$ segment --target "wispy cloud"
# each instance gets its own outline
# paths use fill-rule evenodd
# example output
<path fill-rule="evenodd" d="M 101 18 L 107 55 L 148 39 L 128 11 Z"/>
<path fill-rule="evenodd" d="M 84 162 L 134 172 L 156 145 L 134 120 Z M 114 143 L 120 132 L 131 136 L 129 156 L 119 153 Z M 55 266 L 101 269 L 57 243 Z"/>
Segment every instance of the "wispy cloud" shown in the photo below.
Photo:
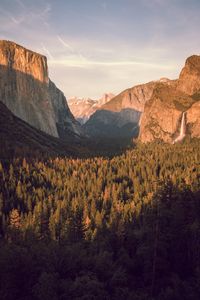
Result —
<path fill-rule="evenodd" d="M 57 38 L 60 43 L 66 48 L 72 52 L 74 52 L 73 46 L 72 48 L 67 42 L 66 42 L 58 35 L 57 34 Z"/>
<path fill-rule="evenodd" d="M 17 19 L 13 16 L 11 14 L 10 19 L 15 25 L 21 25 L 19 24 L 23 23 L 24 19 L 25 18 L 21 17 L 18 19 Z"/>
<path fill-rule="evenodd" d="M 18 5 L 23 9 L 27 8 L 26 7 L 22 1 L 23 0 L 15 0 Z"/>
<path fill-rule="evenodd" d="M 200 41 L 198 37 L 198 29 L 200 25 L 199 11 L 200 7 L 200 1 L 196 0 L 186 1 L 176 0 L 143 0 L 139 1 L 127 0 L 120 1 L 112 0 L 99 0 L 85 1 L 81 0 L 71 1 L 61 0 L 57 1 L 51 0 L 0 0 L 0 34 L 1 38 L 12 40 L 48 57 L 49 69 L 53 80 L 67 93 L 88 96 L 110 90 L 116 92 L 140 82 L 150 81 L 163 76 L 175 79 L 186 57 L 194 53 L 198 53 L 200 48 Z"/>
<path fill-rule="evenodd" d="M 138 66 L 148 68 L 168 70 L 174 69 L 177 66 L 166 64 L 167 65 L 159 64 L 155 64 L 147 62 L 143 62 L 130 60 L 108 61 L 97 61 L 87 60 L 85 57 L 82 61 L 78 58 L 74 59 L 70 59 L 66 58 L 67 59 L 61 59 L 51 60 L 50 63 L 52 65 L 57 65 L 75 67 L 84 68 L 101 66 L 106 67 L 115 67 Z"/>
<path fill-rule="evenodd" d="M 42 25 L 48 26 L 48 19 L 50 15 L 51 11 L 51 6 L 49 3 L 45 3 L 45 5 L 42 10 L 37 8 L 38 9 L 33 10 L 29 7 L 24 5 L 24 3 L 20 0 L 15 0 L 16 6 L 15 10 L 6 9 L 0 6 L 0 11 L 1 15 L 5 17 L 9 19 L 14 26 L 18 26 L 18 27 L 22 24 L 24 26 L 28 24 L 33 24 L 39 20 L 44 24 Z M 13 27 L 8 23 L 10 22 L 5 22 L 5 20 L 3 20 L 2 24 L 5 30 L 8 29 L 9 31 L 10 27 Z"/>
<path fill-rule="evenodd" d="M 42 49 L 46 54 L 50 60 L 51 61 L 52 60 L 53 62 L 54 58 L 53 55 L 51 53 L 44 45 L 45 44 L 40 45 L 42 46 Z"/>

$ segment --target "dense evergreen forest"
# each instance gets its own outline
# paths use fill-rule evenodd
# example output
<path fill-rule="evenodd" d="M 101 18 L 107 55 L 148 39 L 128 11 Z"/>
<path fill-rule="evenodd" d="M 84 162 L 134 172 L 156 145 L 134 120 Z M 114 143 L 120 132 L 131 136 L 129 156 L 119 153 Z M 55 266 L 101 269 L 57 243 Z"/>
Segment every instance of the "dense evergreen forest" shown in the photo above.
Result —
<path fill-rule="evenodd" d="M 172 145 L 157 143 L 146 145 L 139 144 L 133 149 L 113 158 L 97 157 L 84 159 L 64 158 L 17 158 L 7 161 L 2 161 L 0 165 L 0 300 L 63 300 L 67 299 L 92 300 L 145 300 L 185 300 L 200 299 L 200 140 L 193 140 L 180 144 Z"/>

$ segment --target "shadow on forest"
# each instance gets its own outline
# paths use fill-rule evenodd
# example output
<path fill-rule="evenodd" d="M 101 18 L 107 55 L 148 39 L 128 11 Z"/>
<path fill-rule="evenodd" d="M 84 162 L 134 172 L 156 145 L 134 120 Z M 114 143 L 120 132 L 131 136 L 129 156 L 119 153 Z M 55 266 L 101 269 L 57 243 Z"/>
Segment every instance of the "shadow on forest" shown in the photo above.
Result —
<path fill-rule="evenodd" d="M 60 134 L 61 138 L 54 137 L 40 130 L 44 127 L 49 129 L 52 125 L 50 116 L 53 115 L 51 104 L 48 99 L 48 88 L 47 83 L 39 80 L 30 75 L 6 66 L 0 65 L 0 86 L 1 96 L 0 103 L 0 138 L 1 142 L 0 153 L 0 158 L 7 159 L 17 157 L 41 157 L 41 155 L 46 158 L 59 156 L 78 157 L 111 156 L 122 153 L 131 143 L 130 138 L 100 139 L 84 137 L 79 136 L 68 129 L 72 127 L 71 123 L 67 121 L 71 112 L 67 110 L 66 112 L 58 111 L 59 120 L 56 124 L 58 130 Z M 22 120 L 25 115 L 30 124 L 38 124 L 39 130 Z M 9 103 L 10 111 L 6 106 L 4 103 Z M 33 91 L 38 91 L 34 96 Z M 20 99 L 16 105 L 16 99 Z M 11 111 L 12 110 L 15 116 Z"/>
<path fill-rule="evenodd" d="M 89 151 L 85 141 L 69 130 L 63 128 L 65 135 L 65 139 L 57 138 L 48 134 L 41 130 L 45 128 L 49 130 L 54 127 L 52 123 L 57 121 L 52 119 L 54 114 L 53 107 L 49 98 L 48 89 L 50 89 L 46 81 L 43 82 L 33 77 L 33 76 L 14 69 L 10 66 L 0 65 L 0 89 L 1 93 L 0 106 L 0 137 L 1 141 L 0 154 L 0 158 L 29 157 L 42 157 L 69 156 L 75 157 L 79 155 L 88 155 Z M 65 124 L 61 124 L 61 117 L 58 111 L 58 117 L 59 119 L 55 125 L 55 128 L 65 127 Z M 31 124 L 37 124 L 38 129 L 30 125 Z M 28 119 L 30 124 L 29 124 L 22 119 Z M 8 109 L 5 104 L 7 104 L 12 109 Z M 69 111 L 65 112 L 67 118 L 67 113 L 70 115 Z M 35 90 L 37 93 L 33 94 Z"/>
<path fill-rule="evenodd" d="M 92 240 L 86 240 L 87 228 L 82 227 L 80 223 L 74 223 L 70 229 L 70 234 L 55 241 L 49 238 L 47 223 L 43 222 L 43 233 L 38 237 L 32 230 L 27 230 L 24 237 L 16 230 L 10 233 L 10 238 L 5 239 L 6 235 L 3 231 L 0 247 L 0 300 L 50 299 L 54 300 L 75 299 L 96 299 L 102 300 L 106 299 L 137 300 L 152 299 L 165 300 L 200 299 L 200 191 L 192 192 L 190 188 L 186 187 L 180 190 L 169 182 L 159 188 L 153 197 L 152 202 L 141 206 L 141 211 L 135 213 L 133 220 L 124 220 L 123 212 L 118 211 L 112 217 L 113 221 L 108 229 L 104 219 L 98 228 L 93 228 L 94 235 Z"/>

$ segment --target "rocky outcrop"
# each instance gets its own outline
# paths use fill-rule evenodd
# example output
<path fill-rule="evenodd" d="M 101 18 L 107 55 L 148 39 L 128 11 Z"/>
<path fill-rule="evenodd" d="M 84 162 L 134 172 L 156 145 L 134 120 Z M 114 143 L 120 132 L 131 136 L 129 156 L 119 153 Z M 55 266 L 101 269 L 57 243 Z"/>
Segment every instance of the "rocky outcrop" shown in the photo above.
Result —
<path fill-rule="evenodd" d="M 171 84 L 157 84 L 150 100 L 145 105 L 144 112 L 142 116 L 140 130 L 139 139 L 143 142 L 149 142 L 158 139 L 167 142 L 173 143 L 182 140 L 181 135 L 181 120 L 184 115 L 185 131 L 183 137 L 189 135 L 192 137 L 200 137 L 200 84 L 200 56 L 192 56 L 186 60 L 185 66 L 181 72 L 179 79 Z"/>
<path fill-rule="evenodd" d="M 47 61 L 46 57 L 29 50 L 12 42 L 6 41 L 0 41 L 0 99 L 14 114 L 34 127 L 58 138 L 60 130 L 60 126 L 70 124 L 69 129 L 73 135 L 73 133 L 79 133 L 79 126 L 71 114 L 66 103 L 64 96 L 49 80 L 48 73 Z M 62 114 L 59 113 L 62 109 Z"/>
<path fill-rule="evenodd" d="M 195 137 L 200 138 L 200 100 L 192 105 L 190 109 L 188 109 L 187 114 L 188 132 L 191 136 L 191 137 Z"/>
<path fill-rule="evenodd" d="M 200 56 L 194 55 L 188 58 L 187 59 L 185 65 L 180 74 L 178 82 L 177 88 L 183 92 L 189 95 L 193 95 L 194 94 L 200 90 Z"/>
<path fill-rule="evenodd" d="M 139 139 L 143 142 L 149 142 L 157 139 L 172 143 L 178 135 L 181 122 L 181 117 L 183 112 L 188 110 L 192 105 L 194 101 L 191 97 L 173 87 L 164 85 L 162 84 L 158 84 L 154 91 L 151 99 L 146 103 L 144 111 L 141 122 Z"/>
<path fill-rule="evenodd" d="M 164 82 L 169 85 L 172 81 L 166 78 L 162 78 L 158 81 L 153 81 L 148 83 L 135 86 L 131 88 L 127 89 L 112 99 L 104 105 L 101 108 L 101 109 L 119 112 L 123 109 L 127 109 L 128 108 L 133 109 L 137 111 L 143 112 L 145 104 L 151 97 L 154 89 L 157 83 L 160 82 Z"/>
<path fill-rule="evenodd" d="M 153 91 L 155 87 L 159 82 L 163 82 L 167 85 L 173 82 L 166 78 L 163 78 L 158 81 L 154 81 L 144 84 L 138 85 L 132 88 L 127 89 L 115 97 L 99 108 L 99 110 L 93 115 L 90 118 L 84 127 L 88 135 L 98 137 L 104 135 L 112 137 L 113 133 L 117 138 L 117 134 L 123 136 L 137 137 L 140 120 L 140 118 L 144 110 L 145 103 L 148 102 L 152 95 Z"/>
<path fill-rule="evenodd" d="M 108 113 L 103 113 L 103 111 L 120 112 L 124 109 L 129 109 L 141 112 L 141 117 L 139 121 L 140 129 L 139 139 L 143 142 L 149 142 L 157 139 L 172 143 L 179 140 L 181 121 L 183 112 L 186 112 L 185 116 L 186 128 L 186 135 L 189 134 L 193 137 L 199 137 L 199 126 L 200 112 L 199 108 L 200 92 L 200 56 L 195 55 L 190 57 L 186 60 L 185 66 L 181 72 L 178 80 L 170 80 L 166 78 L 162 78 L 158 81 L 153 81 L 146 84 L 139 85 L 124 91 L 101 107 L 102 111 L 101 115 L 95 114 L 89 122 L 90 126 L 89 128 L 92 128 L 92 121 L 94 126 L 100 123 L 99 117 L 102 116 L 101 124 L 105 123 Z M 98 120 L 94 119 L 98 116 Z"/>

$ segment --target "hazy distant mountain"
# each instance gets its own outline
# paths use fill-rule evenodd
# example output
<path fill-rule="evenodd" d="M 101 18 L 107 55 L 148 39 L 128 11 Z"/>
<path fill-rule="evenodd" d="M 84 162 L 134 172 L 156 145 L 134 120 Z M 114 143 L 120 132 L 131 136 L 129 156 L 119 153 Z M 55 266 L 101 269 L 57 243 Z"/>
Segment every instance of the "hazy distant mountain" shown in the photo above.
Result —
<path fill-rule="evenodd" d="M 100 99 L 96 100 L 95 100 L 88 98 L 83 98 L 73 97 L 68 99 L 68 104 L 71 111 L 75 118 L 82 124 L 83 124 L 89 119 L 92 114 L 94 114 L 97 109 L 100 109 L 100 107 L 109 101 L 114 97 L 114 94 L 110 93 L 105 93 Z"/>

